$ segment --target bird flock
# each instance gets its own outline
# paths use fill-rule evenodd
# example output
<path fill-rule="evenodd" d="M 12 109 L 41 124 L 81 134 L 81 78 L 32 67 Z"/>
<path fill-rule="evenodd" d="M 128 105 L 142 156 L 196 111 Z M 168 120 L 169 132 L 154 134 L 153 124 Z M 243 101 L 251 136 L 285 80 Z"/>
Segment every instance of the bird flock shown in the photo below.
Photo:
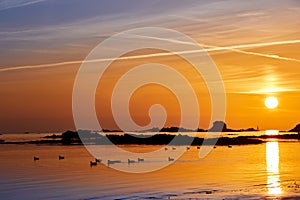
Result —
<path fill-rule="evenodd" d="M 130 159 L 127 160 L 127 162 L 128 164 L 139 163 L 145 162 L 145 159 L 143 158 L 137 158 L 136 160 Z M 90 166 L 97 166 L 100 162 L 101 164 L 102 160 L 98 158 L 93 159 L 95 160 L 90 161 Z M 107 165 L 109 166 L 113 164 L 122 163 L 122 161 L 120 160 L 107 160 Z M 171 162 L 175 161 L 175 159 L 169 156 L 167 160 L 167 161 Z M 58 160 L 64 160 L 65 158 L 64 156 L 60 155 L 58 156 Z M 41 159 L 37 156 L 34 156 L 33 159 L 35 161 L 37 161 Z M 171 150 L 175 151 L 176 149 L 176 147 L 172 147 Z M 167 151 L 170 149 L 167 147 L 165 147 L 164 150 Z M 190 147 L 186 147 L 187 152 L 189 149 L 190 151 Z M 228 145 L 228 148 L 232 148 L 232 145 Z M 198 147 L 197 145 L 197 149 L 200 149 L 199 145 Z M 216 146 L 213 147 L 216 148 Z"/>

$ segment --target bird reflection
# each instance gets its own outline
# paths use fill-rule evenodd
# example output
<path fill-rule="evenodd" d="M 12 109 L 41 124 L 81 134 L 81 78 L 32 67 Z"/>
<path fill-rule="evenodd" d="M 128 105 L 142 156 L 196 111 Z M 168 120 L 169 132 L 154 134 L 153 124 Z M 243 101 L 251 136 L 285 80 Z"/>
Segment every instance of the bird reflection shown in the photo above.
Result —
<path fill-rule="evenodd" d="M 281 194 L 280 180 L 279 163 L 279 150 L 278 141 L 276 140 L 272 141 L 268 141 L 266 144 L 266 161 L 267 173 L 267 177 L 268 193 L 271 195 L 276 195 Z"/>

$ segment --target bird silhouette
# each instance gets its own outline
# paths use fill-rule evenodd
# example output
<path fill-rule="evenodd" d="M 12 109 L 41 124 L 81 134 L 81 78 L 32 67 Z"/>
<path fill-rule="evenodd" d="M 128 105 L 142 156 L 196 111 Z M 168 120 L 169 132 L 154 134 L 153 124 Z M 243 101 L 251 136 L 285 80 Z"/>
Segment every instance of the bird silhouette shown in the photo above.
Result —
<path fill-rule="evenodd" d="M 174 158 L 168 157 L 168 160 L 169 162 L 174 161 Z"/>

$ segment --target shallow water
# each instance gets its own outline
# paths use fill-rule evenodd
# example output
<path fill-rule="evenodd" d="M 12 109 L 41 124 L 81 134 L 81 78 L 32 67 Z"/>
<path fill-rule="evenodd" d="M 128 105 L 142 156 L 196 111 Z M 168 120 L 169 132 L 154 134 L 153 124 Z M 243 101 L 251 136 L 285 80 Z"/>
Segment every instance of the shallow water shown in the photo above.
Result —
<path fill-rule="evenodd" d="M 252 199 L 286 197 L 300 198 L 300 167 L 299 163 L 300 157 L 300 142 L 279 142 L 272 140 L 265 144 L 227 147 L 218 147 L 203 159 L 198 159 L 198 151 L 196 147 L 192 147 L 176 162 L 165 168 L 154 172 L 142 174 L 131 174 L 117 171 L 102 164 L 90 168 L 89 161 L 94 159 L 87 151 L 84 146 L 34 145 L 10 145 L 4 144 L 0 145 L 0 199 L 20 199 L 24 200 L 41 199 L 156 199 L 221 198 L 239 198 Z M 149 152 L 161 146 L 128 145 L 120 147 L 126 150 L 137 152 Z M 138 168 L 142 165 L 152 165 L 156 163 L 147 160 L 143 163 L 135 163 L 128 165 L 127 158 L 123 158 L 119 165 L 125 168 Z M 173 152 L 169 149 L 165 155 L 155 158 L 159 162 L 168 162 L 166 156 Z M 112 146 L 100 146 L 104 151 L 108 151 Z M 58 160 L 58 155 L 65 155 L 65 160 Z M 40 161 L 32 161 L 35 155 L 40 157 Z M 175 151 L 185 147 L 177 147 Z"/>

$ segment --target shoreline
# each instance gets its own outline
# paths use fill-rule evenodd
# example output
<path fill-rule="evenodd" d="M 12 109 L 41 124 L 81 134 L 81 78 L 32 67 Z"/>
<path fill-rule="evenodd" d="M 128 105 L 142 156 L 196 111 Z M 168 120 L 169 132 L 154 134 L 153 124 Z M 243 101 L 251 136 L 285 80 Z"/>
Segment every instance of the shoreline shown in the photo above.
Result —
<path fill-rule="evenodd" d="M 40 140 L 28 141 L 18 141 L 8 142 L 2 141 L 0 144 L 17 144 L 22 145 L 26 144 L 47 145 L 82 145 L 86 144 L 91 145 L 170 145 L 177 146 L 186 145 L 193 146 L 212 145 L 219 146 L 242 145 L 260 144 L 268 142 L 271 139 L 278 140 L 278 142 L 283 141 L 300 141 L 300 134 L 267 135 L 255 136 L 243 136 L 231 137 L 209 138 L 205 139 L 205 144 L 203 144 L 204 138 L 200 137 L 193 137 L 181 134 L 177 135 L 175 140 L 175 135 L 167 134 L 159 134 L 144 138 L 142 137 L 135 137 L 129 134 L 117 135 L 107 135 L 105 136 L 93 133 L 83 134 L 85 135 L 80 134 L 80 135 L 76 132 L 68 131 L 58 135 L 53 134 L 53 135 L 42 137 L 44 138 Z"/>

